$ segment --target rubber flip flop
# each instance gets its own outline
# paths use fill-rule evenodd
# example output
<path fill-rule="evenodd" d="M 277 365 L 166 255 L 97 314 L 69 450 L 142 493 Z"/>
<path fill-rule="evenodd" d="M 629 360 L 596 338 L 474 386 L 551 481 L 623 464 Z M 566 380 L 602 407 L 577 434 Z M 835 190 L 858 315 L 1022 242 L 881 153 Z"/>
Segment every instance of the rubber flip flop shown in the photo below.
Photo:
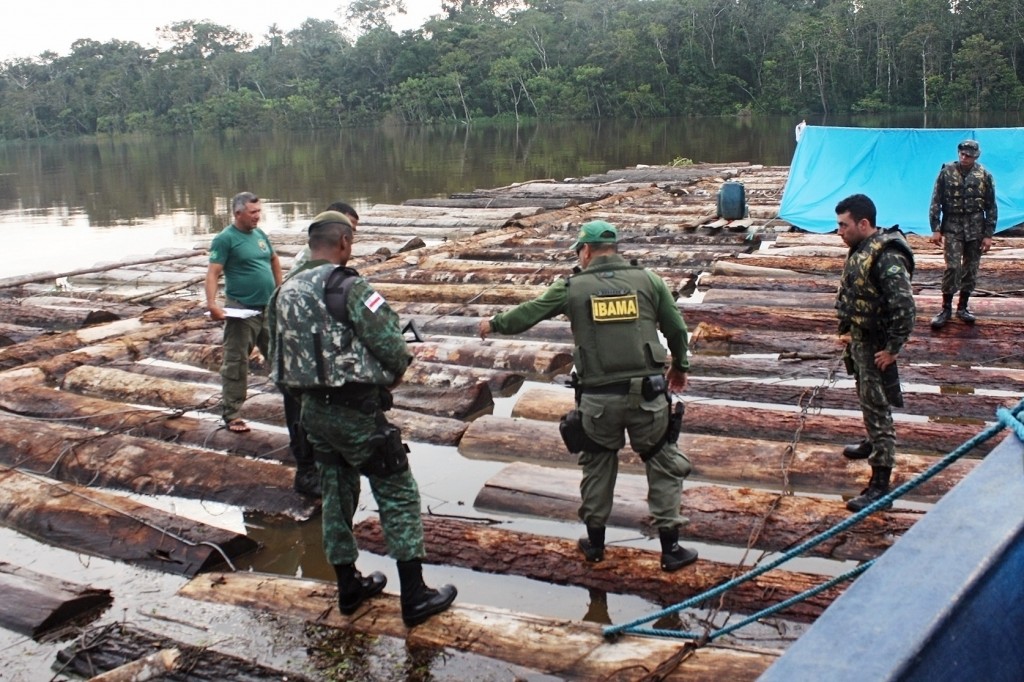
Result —
<path fill-rule="evenodd" d="M 245 433 L 251 430 L 245 422 L 241 419 L 236 418 L 226 423 L 226 427 L 230 432 L 237 433 Z"/>

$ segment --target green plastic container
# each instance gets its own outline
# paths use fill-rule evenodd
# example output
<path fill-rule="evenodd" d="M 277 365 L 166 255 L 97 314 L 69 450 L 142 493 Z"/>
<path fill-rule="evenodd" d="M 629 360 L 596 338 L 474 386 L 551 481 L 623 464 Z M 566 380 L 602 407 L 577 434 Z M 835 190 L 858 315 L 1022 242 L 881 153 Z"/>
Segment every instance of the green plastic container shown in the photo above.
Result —
<path fill-rule="evenodd" d="M 737 220 L 746 217 L 745 189 L 743 183 L 732 181 L 728 181 L 722 185 L 717 198 L 717 211 L 720 218 L 728 220 Z"/>

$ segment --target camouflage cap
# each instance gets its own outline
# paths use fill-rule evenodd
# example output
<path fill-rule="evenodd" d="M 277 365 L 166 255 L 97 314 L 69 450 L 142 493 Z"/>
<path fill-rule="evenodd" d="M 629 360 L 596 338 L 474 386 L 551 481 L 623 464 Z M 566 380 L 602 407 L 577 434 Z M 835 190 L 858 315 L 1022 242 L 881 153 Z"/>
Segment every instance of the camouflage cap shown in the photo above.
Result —
<path fill-rule="evenodd" d="M 308 232 L 312 232 L 313 229 L 321 225 L 336 223 L 341 223 L 350 227 L 352 226 L 349 217 L 342 213 L 337 211 L 325 211 L 315 216 L 312 223 L 309 225 Z"/>
<path fill-rule="evenodd" d="M 606 221 L 598 220 L 585 223 L 581 226 L 580 231 L 575 242 L 571 247 L 573 251 L 578 251 L 586 244 L 612 244 L 617 243 L 618 239 L 617 228 Z"/>
<path fill-rule="evenodd" d="M 958 145 L 958 151 L 963 152 L 967 155 L 976 158 L 980 156 L 980 149 L 978 141 L 969 139 L 961 141 Z"/>

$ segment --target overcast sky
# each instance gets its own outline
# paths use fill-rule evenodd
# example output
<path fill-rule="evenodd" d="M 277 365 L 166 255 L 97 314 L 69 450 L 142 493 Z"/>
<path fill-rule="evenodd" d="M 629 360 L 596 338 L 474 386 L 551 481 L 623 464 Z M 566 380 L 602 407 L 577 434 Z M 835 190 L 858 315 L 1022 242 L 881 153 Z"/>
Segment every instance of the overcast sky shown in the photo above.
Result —
<path fill-rule="evenodd" d="M 112 0 L 5 0 L 4 17 L 0 21 L 0 60 L 15 57 L 32 57 L 48 50 L 64 55 L 68 53 L 73 42 L 81 38 L 105 42 L 114 39 L 137 42 L 144 46 L 157 46 L 157 29 L 172 23 L 185 20 L 207 20 L 253 35 L 254 44 L 261 42 L 268 26 L 275 23 L 285 33 L 296 28 L 307 18 L 330 20 L 343 24 L 341 13 L 347 5 L 346 0 L 281 0 L 277 2 L 256 2 L 249 0 L 147 0 L 132 2 Z M 440 0 L 405 0 L 409 14 L 395 18 L 391 25 L 399 31 L 420 26 L 430 16 L 440 12 Z"/>

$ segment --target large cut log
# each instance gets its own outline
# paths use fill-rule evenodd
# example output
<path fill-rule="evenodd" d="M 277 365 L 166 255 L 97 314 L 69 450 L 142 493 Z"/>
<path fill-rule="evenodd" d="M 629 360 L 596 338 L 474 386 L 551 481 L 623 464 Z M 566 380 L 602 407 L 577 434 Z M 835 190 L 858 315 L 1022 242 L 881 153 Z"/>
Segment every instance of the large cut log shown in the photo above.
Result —
<path fill-rule="evenodd" d="M 782 487 L 784 469 L 788 483 L 795 489 L 830 494 L 847 494 L 861 490 L 869 472 L 866 462 L 845 460 L 835 447 L 804 443 L 798 444 L 794 453 L 789 453 L 789 443 L 750 439 L 684 434 L 679 439 L 679 447 L 690 459 L 695 479 L 735 485 L 756 485 L 764 487 Z M 484 416 L 469 425 L 459 444 L 459 453 L 471 458 L 506 461 L 523 461 L 564 466 L 575 461 L 576 457 L 567 453 L 555 423 Z M 975 466 L 975 460 L 960 460 L 910 493 L 907 498 L 935 502 Z M 899 453 L 893 481 L 898 484 L 925 470 L 936 459 Z M 619 452 L 622 470 L 630 472 L 644 472 L 639 457 L 628 447 Z"/>
<path fill-rule="evenodd" d="M 510 574 L 562 585 L 571 585 L 612 593 L 635 595 L 664 606 L 675 604 L 730 580 L 742 570 L 738 566 L 700 559 L 692 568 L 667 574 L 660 569 L 660 552 L 609 546 L 601 563 L 587 563 L 581 555 L 576 541 L 485 527 L 479 524 L 424 516 L 423 521 L 428 562 L 456 566 L 489 573 Z M 825 579 L 814 574 L 775 570 L 725 593 L 721 608 L 742 613 L 755 613 L 819 585 Z M 779 612 L 784 618 L 812 623 L 841 592 L 843 588 L 833 588 Z M 387 545 L 378 519 L 372 518 L 356 524 L 355 533 L 361 549 L 387 555 Z"/>
<path fill-rule="evenodd" d="M 181 662 L 181 651 L 175 647 L 170 649 L 163 649 L 90 678 L 88 682 L 144 682 L 164 675 L 177 669 Z"/>
<path fill-rule="evenodd" d="M 835 293 L 807 293 L 766 290 L 748 291 L 725 289 L 713 289 L 704 293 L 703 300 L 704 304 L 798 308 L 813 308 L 833 310 L 835 302 Z M 981 317 L 1024 318 L 1024 298 L 976 296 L 971 299 L 971 308 Z M 918 311 L 938 310 L 941 306 L 941 294 L 919 294 L 914 297 L 916 306 Z M 983 330 L 984 318 L 978 328 Z M 953 325 L 948 325 L 943 331 Z"/>
<path fill-rule="evenodd" d="M 409 366 L 403 378 L 403 385 L 420 385 L 448 389 L 461 389 L 474 386 L 481 382 L 486 382 L 493 395 L 508 396 L 515 394 L 524 382 L 524 374 L 519 372 L 436 363 L 423 360 L 418 360 Z"/>
<path fill-rule="evenodd" d="M 805 406 L 813 410 L 832 409 L 860 411 L 859 401 L 854 387 L 840 388 L 823 382 L 816 386 L 787 385 L 775 382 L 749 382 L 736 379 L 726 381 L 716 380 L 696 380 L 689 383 L 687 389 L 688 395 L 735 401 L 751 401 L 796 406 Z M 937 418 L 962 418 L 994 421 L 997 407 L 1012 407 L 1019 399 L 963 393 L 942 394 L 904 390 L 904 407 L 892 407 L 892 412 L 898 414 L 913 414 Z M 847 378 L 845 374 L 836 378 Z"/>
<path fill-rule="evenodd" d="M 644 671 L 650 671 L 679 652 L 681 642 L 624 635 L 612 642 L 605 641 L 600 625 L 551 619 L 457 602 L 448 610 L 409 631 L 402 622 L 398 597 L 385 594 L 370 600 L 351 618 L 340 615 L 336 607 L 336 586 L 323 582 L 248 573 L 208 574 L 191 580 L 178 594 L 198 600 L 248 607 L 375 635 L 403 638 L 411 646 L 449 647 L 520 665 L 564 679 L 623 681 L 636 678 Z M 778 655 L 774 652 L 754 653 L 705 645 L 662 680 L 692 682 L 729 680 L 739 682 L 756 679 Z"/>
<path fill-rule="evenodd" d="M 138 317 L 146 310 L 139 306 L 124 306 L 124 309 L 116 312 L 92 306 L 86 302 L 71 306 L 41 305 L 31 298 L 27 298 L 16 304 L 4 302 L 0 304 L 0 318 L 7 323 L 30 326 L 62 331 L 96 325 L 130 317 Z"/>
<path fill-rule="evenodd" d="M 424 302 L 484 303 L 503 304 L 510 306 L 529 300 L 543 293 L 547 286 L 539 285 L 487 284 L 411 284 L 384 282 L 378 283 L 373 279 L 375 289 L 388 300 Z"/>
<path fill-rule="evenodd" d="M 816 334 L 805 332 L 783 332 L 763 330 L 754 331 L 735 328 L 725 328 L 714 324 L 702 323 L 694 331 L 690 339 L 692 348 L 707 351 L 713 350 L 731 353 L 807 353 L 838 356 L 842 352 L 835 335 Z M 980 364 L 997 364 L 1018 367 L 1024 366 L 1024 357 L 1021 353 L 1018 341 L 1008 339 L 968 338 L 931 335 L 927 336 L 911 335 L 900 355 L 910 360 L 937 362 L 962 362 Z"/>
<path fill-rule="evenodd" d="M 190 446 L 217 450 L 231 454 L 294 463 L 289 447 L 288 435 L 276 430 L 253 429 L 244 433 L 229 432 L 220 422 L 181 415 L 180 411 L 170 412 L 154 409 L 147 409 L 39 386 L 22 386 L 15 390 L 7 390 L 8 382 L 0 382 L 0 409 L 16 415 L 62 421 L 78 426 L 131 435 Z"/>
<path fill-rule="evenodd" d="M 0 562 L 0 592 L 3 596 L 3 606 L 0 610 L 0 627 L 37 639 L 55 630 L 96 617 L 113 603 L 113 599 L 109 590 L 91 588 L 37 573 L 5 562 Z"/>
<path fill-rule="evenodd" d="M 836 356 L 832 353 L 825 355 L 785 353 L 770 358 L 760 357 L 710 355 L 699 353 L 690 356 L 690 372 L 691 376 L 714 377 L 726 376 L 739 377 L 804 379 L 823 379 L 836 374 Z M 1024 370 L 1005 367 L 974 367 L 967 365 L 913 364 L 904 361 L 899 368 L 902 384 L 930 384 L 954 390 L 968 391 L 979 388 L 1024 392 Z"/>
<path fill-rule="evenodd" d="M 777 441 L 791 440 L 799 436 L 799 440 L 832 444 L 838 451 L 843 445 L 859 442 L 866 434 L 861 416 L 839 416 L 764 408 L 711 404 L 690 398 L 693 392 L 688 389 L 683 427 L 684 432 L 746 438 L 760 438 Z M 927 421 L 899 421 L 896 428 L 900 449 L 935 455 L 945 455 L 978 433 L 979 427 L 973 424 Z M 529 388 L 518 397 L 510 415 L 515 418 L 549 421 L 556 421 L 574 406 L 572 392 L 562 388 Z M 989 441 L 974 454 L 985 454 L 994 446 Z M 698 382 L 691 380 L 690 389 Z"/>
<path fill-rule="evenodd" d="M 479 330 L 480 318 L 471 316 L 472 311 L 463 311 L 465 315 L 427 315 L 411 314 L 403 316 L 403 320 L 412 321 L 426 341 L 434 341 L 433 336 L 458 336 L 479 338 Z M 564 317 L 551 320 L 543 320 L 532 327 L 517 334 L 507 336 L 494 334 L 490 337 L 491 341 L 529 340 L 563 344 L 571 344 L 573 340 L 571 329 L 568 322 Z"/>
<path fill-rule="evenodd" d="M 0 524 L 16 530 L 39 541 L 73 551 L 122 561 L 146 568 L 188 576 L 220 566 L 238 556 L 257 550 L 257 543 L 243 535 L 171 514 L 104 491 L 55 481 L 16 470 L 0 471 Z"/>
<path fill-rule="evenodd" d="M 402 203 L 406 206 L 477 209 L 484 208 L 558 209 L 567 207 L 575 203 L 570 199 L 560 199 L 562 198 L 539 200 L 517 199 L 507 199 L 498 197 L 487 198 L 444 199 L 436 198 L 408 199 Z"/>
<path fill-rule="evenodd" d="M 10 467 L 18 467 L 64 481 L 133 491 L 145 494 L 160 494 L 220 502 L 251 510 L 303 519 L 311 518 L 318 505 L 291 489 L 292 477 L 281 473 L 289 470 L 276 463 L 232 457 L 203 450 L 130 436 L 98 433 L 85 429 L 0 414 L 0 463 Z"/>
<path fill-rule="evenodd" d="M 530 374 L 547 375 L 565 371 L 572 365 L 572 347 L 567 344 L 555 344 L 526 343 L 512 340 L 489 339 L 485 341 L 454 341 L 418 343 L 409 346 L 416 358 L 433 362 L 518 371 Z"/>
<path fill-rule="evenodd" d="M 0 288 L 4 288 L 20 286 L 25 284 L 55 280 L 64 277 L 70 277 L 95 272 L 99 272 L 123 266 L 147 264 L 170 261 L 191 257 L 195 255 L 195 250 L 177 251 L 173 253 L 143 258 L 129 259 L 112 263 L 101 263 L 93 267 L 76 269 L 59 273 L 45 272 L 31 274 L 0 279 Z"/>
<path fill-rule="evenodd" d="M 685 300 L 678 305 L 688 325 L 692 328 L 702 322 L 727 328 L 789 332 L 795 331 L 831 335 L 837 335 L 837 320 L 834 310 L 697 303 L 692 303 Z M 1009 339 L 1019 334 L 1021 323 L 1020 319 L 1004 318 L 992 318 L 984 321 L 984 327 L 952 323 L 943 329 L 943 337 L 994 339 Z M 919 312 L 912 337 L 931 336 L 930 315 Z"/>
<path fill-rule="evenodd" d="M 680 528 L 682 537 L 700 542 L 738 546 L 773 552 L 784 551 L 848 518 L 849 514 L 842 502 L 801 496 L 785 495 L 745 488 L 735 489 L 705 485 L 687 485 L 682 494 L 681 513 L 690 520 Z M 516 463 L 506 467 L 485 483 L 473 504 L 479 510 L 537 517 L 578 523 L 580 471 Z M 861 523 L 809 550 L 808 555 L 834 559 L 862 561 L 878 557 L 921 516 L 914 511 L 891 511 L 872 515 Z M 609 524 L 639 531 L 647 535 L 657 535 L 647 508 L 647 483 L 643 477 L 632 475 L 619 475 Z"/>
<path fill-rule="evenodd" d="M 67 373 L 62 384 L 63 389 L 83 394 L 151 406 L 186 411 L 197 410 L 219 412 L 221 387 L 202 384 L 194 384 L 146 376 L 112 368 L 81 366 Z M 452 419 L 469 418 L 493 409 L 493 397 L 486 382 L 480 381 L 457 392 L 423 386 L 400 386 L 394 391 L 395 403 L 400 409 Z M 283 400 L 280 393 L 251 393 L 243 407 L 243 417 L 278 426 L 284 425 Z"/>
<path fill-rule="evenodd" d="M 90 343 L 88 339 L 77 338 L 69 343 L 68 340 L 49 346 L 41 346 L 39 342 L 27 345 L 32 349 L 22 349 L 22 345 L 0 350 L 0 354 L 9 350 L 11 355 L 0 357 L 0 369 L 31 362 L 42 369 L 54 382 L 59 382 L 67 371 L 81 365 L 97 365 L 127 358 L 137 359 L 143 356 L 154 344 L 158 344 L 165 337 L 207 325 L 209 322 L 199 317 L 179 322 L 160 324 L 99 344 L 77 347 L 75 341 Z M 67 334 L 81 335 L 91 330 L 83 330 Z"/>
<path fill-rule="evenodd" d="M 71 645 L 57 652 L 56 660 L 61 670 L 83 677 L 93 677 L 162 651 L 179 650 L 183 666 L 176 671 L 154 678 L 171 682 L 193 682 L 221 680 L 236 682 L 278 682 L 285 680 L 300 682 L 311 682 L 311 678 L 295 673 L 272 669 L 244 659 L 215 651 L 208 646 L 195 646 L 176 641 L 156 633 L 133 628 L 121 622 L 117 622 L 86 631 Z M 117 682 L 124 682 L 127 678 L 121 678 Z"/>

